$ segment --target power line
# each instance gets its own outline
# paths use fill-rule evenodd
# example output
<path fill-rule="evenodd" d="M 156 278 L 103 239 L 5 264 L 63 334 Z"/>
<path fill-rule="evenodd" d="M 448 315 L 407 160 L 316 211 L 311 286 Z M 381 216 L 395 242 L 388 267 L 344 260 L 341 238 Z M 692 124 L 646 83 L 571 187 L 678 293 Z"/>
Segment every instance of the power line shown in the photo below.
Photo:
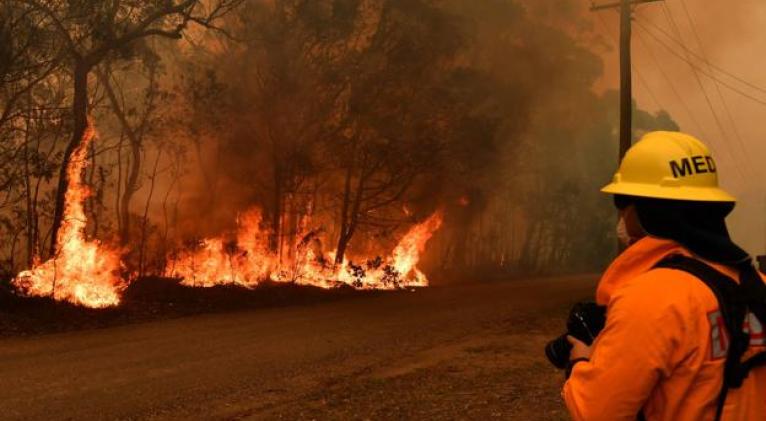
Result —
<path fill-rule="evenodd" d="M 650 96 L 652 100 L 659 109 L 663 108 L 657 98 L 650 86 L 644 78 L 638 68 L 637 65 L 633 64 L 631 69 L 635 72 L 640 84 L 644 86 Z"/>
<path fill-rule="evenodd" d="M 752 169 L 747 160 L 748 155 L 736 123 L 733 118 L 730 110 L 724 96 L 721 91 L 720 85 L 718 81 L 714 79 L 714 85 L 723 106 L 728 119 L 733 129 L 738 146 L 746 164 L 747 170 L 751 175 L 755 175 L 755 173 Z M 680 0 L 684 11 L 696 40 L 705 63 L 706 63 L 711 74 L 713 73 L 712 68 L 705 52 L 705 50 L 700 37 L 696 29 L 696 26 L 688 9 L 685 0 Z"/>
<path fill-rule="evenodd" d="M 655 65 L 663 77 L 678 101 L 700 134 L 704 135 L 705 131 L 676 87 L 673 81 L 665 70 L 660 64 L 660 62 L 656 55 L 639 31 L 636 34 Z M 599 15 L 601 27 L 607 33 L 607 25 L 603 17 Z M 659 105 L 655 95 L 650 92 L 655 102 Z M 649 84 L 644 80 L 644 85 L 649 89 Z M 643 79 L 640 75 L 639 74 L 639 79 Z M 636 68 L 637 74 L 639 70 Z"/>
<path fill-rule="evenodd" d="M 690 65 L 691 70 L 695 80 L 705 100 L 707 106 L 720 133 L 722 139 L 730 143 L 729 137 L 726 132 L 698 73 L 698 71 L 702 72 L 703 70 L 694 64 L 687 53 L 685 57 L 681 54 L 676 53 L 676 52 L 652 33 L 647 31 L 653 38 L 680 59 Z M 663 3 L 663 9 L 666 18 L 679 39 L 683 41 L 683 37 L 669 6 L 665 3 Z M 734 163 L 738 162 L 729 148 L 724 147 L 720 149 L 714 146 L 714 137 L 710 137 L 711 146 L 715 150 L 723 149 L 730 160 Z M 735 171 L 743 183 L 747 179 L 739 166 L 734 165 Z M 637 22 L 642 29 L 647 29 Z"/>
<path fill-rule="evenodd" d="M 678 101 L 682 106 L 692 122 L 695 126 L 700 134 L 704 135 L 705 131 L 676 87 L 673 81 L 660 63 L 660 61 L 640 32 L 637 32 L 638 39 L 648 53 L 653 62 L 671 89 Z"/>
<path fill-rule="evenodd" d="M 654 63 L 660 71 L 664 77 L 679 101 L 700 133 L 704 134 L 702 127 L 681 95 L 676 88 L 672 80 L 661 66 L 654 52 L 644 40 L 640 33 L 637 34 L 640 40 L 654 61 Z M 638 79 L 639 83 L 643 85 L 656 105 L 661 109 L 663 108 L 660 102 L 649 84 L 643 76 L 637 65 L 634 62 L 631 67 L 635 72 Z M 603 16 L 599 15 L 599 22 L 602 34 L 608 42 L 612 37 L 608 35 L 608 26 Z M 744 175 L 737 169 L 738 176 L 744 181 Z"/>
<path fill-rule="evenodd" d="M 699 76 L 696 66 L 691 66 L 691 61 L 687 55 L 686 59 L 685 61 L 690 64 L 694 77 L 704 97 L 718 127 L 723 137 L 729 138 L 728 137 L 715 109 Z M 663 3 L 663 9 L 666 13 L 666 16 L 679 39 L 683 40 L 678 26 L 667 4 Z"/>
<path fill-rule="evenodd" d="M 620 74 L 619 105 L 620 113 L 619 136 L 619 159 L 620 162 L 631 146 L 632 142 L 632 114 L 633 109 L 632 92 L 631 38 L 632 26 L 632 18 L 633 10 L 631 6 L 635 6 L 646 3 L 650 3 L 665 0 L 620 0 L 620 1 L 608 4 L 597 5 L 593 3 L 590 9 L 593 12 L 608 9 L 618 10 L 620 17 L 620 36 L 619 40 Z"/>
<path fill-rule="evenodd" d="M 688 53 L 685 57 L 677 52 L 639 22 L 635 22 L 661 45 L 678 58 L 687 63 L 690 67 L 695 80 L 699 88 L 712 115 L 717 127 L 721 134 L 722 138 L 729 143 L 730 141 L 710 98 L 705 89 L 698 72 L 702 73 L 712 78 L 712 76 L 706 74 L 704 70 L 695 64 L 689 57 Z M 679 39 L 683 39 L 679 28 L 668 6 L 663 2 L 663 8 L 665 15 L 676 34 Z M 735 164 L 733 166 L 741 181 L 745 182 L 747 179 L 739 166 Z M 733 163 L 738 162 L 728 147 L 723 149 L 728 157 Z M 710 142 L 713 143 L 714 138 L 710 137 Z"/>
<path fill-rule="evenodd" d="M 697 72 L 699 70 L 708 77 L 715 78 L 714 75 L 706 73 L 695 64 L 688 56 L 685 58 L 674 50 L 651 32 L 642 26 L 644 30 L 673 54 L 683 61 L 689 64 L 696 80 L 706 100 L 706 102 L 716 122 L 722 136 L 728 140 L 728 137 L 708 95 Z M 674 91 L 696 126 L 701 129 L 701 125 L 694 117 L 694 115 L 684 101 L 672 82 L 670 82 L 671 87 Z M 650 86 L 642 76 L 636 67 L 635 69 L 639 82 L 644 85 L 655 103 L 660 104 L 656 96 Z M 666 15 L 678 34 L 679 38 L 681 37 L 677 24 L 671 15 L 668 16 L 669 10 L 666 9 Z M 747 179 L 737 165 L 733 165 L 736 173 L 743 182 Z M 724 148 L 728 156 L 733 162 L 737 162 L 728 148 Z M 667 80 L 670 81 L 670 79 L 661 67 L 658 65 Z M 604 22 L 603 18 L 599 17 L 604 28 L 608 27 Z M 649 49 L 651 56 L 655 54 Z M 730 87 L 730 85 L 724 84 L 725 86 Z"/>
<path fill-rule="evenodd" d="M 680 54 L 650 30 L 640 21 L 635 21 L 644 31 L 675 56 L 688 64 L 694 69 L 698 71 L 703 75 L 718 82 L 723 86 L 759 104 L 766 106 L 766 101 L 751 95 L 745 92 L 723 80 L 719 79 L 708 71 L 704 69 L 694 62 Z"/>
<path fill-rule="evenodd" d="M 660 64 L 660 62 L 656 55 L 644 38 L 640 32 L 635 33 L 644 47 L 648 52 L 654 64 L 658 69 L 670 87 L 675 96 L 700 134 L 704 135 L 705 131 L 676 87 L 673 81 L 665 70 Z M 634 64 L 633 68 L 636 72 L 640 82 L 646 87 L 650 95 L 659 108 L 662 108 L 661 104 L 645 79 L 640 73 L 638 67 Z M 600 27 L 603 35 L 607 40 L 612 37 L 608 35 L 608 25 L 602 15 L 598 15 Z"/>
<path fill-rule="evenodd" d="M 670 34 L 664 29 L 648 20 L 643 20 L 643 24 L 650 26 L 657 31 L 691 55 L 697 59 L 706 62 L 709 66 L 722 74 L 727 76 L 753 89 L 766 94 L 766 89 L 753 83 L 748 81 L 741 77 L 715 64 L 708 61 L 703 57 L 688 48 L 680 41 Z"/>
<path fill-rule="evenodd" d="M 658 108 L 662 109 L 661 104 L 651 87 L 643 76 L 639 70 L 638 66 L 634 63 L 632 63 L 631 68 L 636 74 L 639 80 L 639 83 L 643 85 L 647 91 L 651 98 Z M 598 15 L 602 31 L 603 29 L 602 35 L 608 40 L 610 37 L 608 33 L 607 25 L 602 15 Z"/>

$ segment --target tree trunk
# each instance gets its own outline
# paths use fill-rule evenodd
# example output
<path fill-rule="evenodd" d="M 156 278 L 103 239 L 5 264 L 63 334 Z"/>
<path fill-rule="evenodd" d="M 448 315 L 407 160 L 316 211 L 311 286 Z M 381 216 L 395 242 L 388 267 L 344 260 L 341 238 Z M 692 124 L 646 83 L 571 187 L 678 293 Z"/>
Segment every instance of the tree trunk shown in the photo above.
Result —
<path fill-rule="evenodd" d="M 345 230 L 341 229 L 336 255 L 336 264 L 342 264 L 349 243 L 354 234 L 358 224 L 365 185 L 365 178 L 364 170 L 361 171 L 354 196 L 352 209 L 348 211 L 350 191 L 352 169 L 350 169 L 347 175 L 346 185 L 344 189 L 344 207 L 346 214 L 343 223 Z M 364 169 L 364 164 L 360 167 Z"/>
<path fill-rule="evenodd" d="M 155 184 L 160 160 L 162 153 L 162 149 L 159 149 L 154 163 L 153 170 L 150 180 L 150 189 L 146 201 L 143 214 L 140 238 L 139 261 L 139 275 L 140 277 L 144 276 L 146 266 L 145 261 L 147 237 L 148 214 L 155 188 Z"/>
<path fill-rule="evenodd" d="M 128 244 L 131 238 L 130 223 L 130 215 L 129 208 L 133 195 L 137 190 L 137 185 L 140 173 L 141 159 L 141 147 L 139 139 L 130 139 L 131 154 L 129 171 L 120 205 L 120 211 L 122 219 L 122 231 L 120 234 L 121 240 L 123 244 Z"/>
<path fill-rule="evenodd" d="M 282 191 L 283 180 L 281 168 L 279 163 L 275 161 L 274 175 L 274 183 L 273 206 L 271 218 L 271 232 L 269 242 L 269 246 L 272 252 L 278 253 L 279 249 L 281 234 L 282 202 Z"/>
<path fill-rule="evenodd" d="M 26 267 L 32 267 L 33 262 L 37 254 L 36 229 L 37 218 L 36 207 L 36 200 L 33 201 L 32 192 L 29 156 L 30 132 L 31 128 L 31 109 L 30 94 L 28 94 L 28 107 L 25 125 L 24 162 L 25 195 L 26 203 L 26 210 L 27 256 Z"/>
<path fill-rule="evenodd" d="M 82 59 L 76 59 L 73 76 L 74 82 L 74 93 L 72 105 L 73 133 L 69 143 L 66 147 L 60 169 L 55 199 L 55 205 L 52 224 L 50 242 L 50 256 L 56 256 L 58 249 L 58 232 L 62 224 L 65 210 L 65 198 L 69 182 L 68 169 L 72 156 L 81 143 L 87 127 L 88 99 L 88 78 L 90 70 L 90 65 Z"/>
<path fill-rule="evenodd" d="M 336 249 L 335 264 L 341 264 L 343 260 L 348 240 L 346 239 L 348 228 L 348 216 L 350 204 L 351 186 L 353 171 L 351 165 L 347 170 L 345 179 L 343 197 L 343 201 L 341 209 L 340 222 L 340 227 L 338 239 L 338 243 Z"/>
<path fill-rule="evenodd" d="M 117 213 L 120 238 L 122 244 L 129 244 L 131 234 L 130 227 L 130 215 L 129 210 L 131 200 L 135 192 L 139 176 L 141 161 L 141 139 L 137 133 L 131 127 L 108 78 L 108 73 L 101 72 L 97 72 L 115 114 L 120 121 L 122 127 L 122 131 L 129 141 L 131 154 L 129 160 L 130 164 L 128 168 L 128 173 L 123 192 L 120 197 L 119 190 L 122 186 L 118 186 L 118 199 L 119 203 Z M 121 181 L 122 175 L 121 161 L 122 141 L 122 134 L 121 136 L 118 152 L 119 164 L 119 169 L 118 182 Z"/>
<path fill-rule="evenodd" d="M 99 229 L 99 213 L 98 213 L 100 189 L 97 185 L 97 181 L 96 172 L 98 171 L 96 157 L 96 152 L 95 142 L 90 142 L 90 151 L 89 151 L 91 162 L 89 166 L 88 181 L 88 186 L 92 193 L 88 195 L 86 212 L 87 210 L 90 214 L 90 221 L 92 221 L 92 238 L 97 238 Z"/>
<path fill-rule="evenodd" d="M 130 204 L 134 195 L 138 190 L 137 186 L 140 174 L 142 160 L 141 153 L 145 128 L 147 123 L 148 116 L 152 108 L 151 97 L 145 114 L 140 124 L 135 128 L 131 126 L 109 80 L 109 72 L 96 71 L 113 109 L 121 124 L 123 133 L 128 139 L 130 146 L 130 154 L 128 172 L 122 196 L 118 198 L 119 202 L 118 211 L 118 225 L 120 229 L 120 238 L 123 244 L 127 244 L 131 241 L 130 218 Z M 122 134 L 121 137 L 117 156 L 121 158 L 122 142 Z M 154 83 L 154 74 L 153 71 L 150 75 L 150 89 Z M 122 174 L 120 158 L 119 167 L 120 171 L 118 178 L 121 179 Z"/>
<path fill-rule="evenodd" d="M 170 183 L 163 197 L 162 205 L 163 219 L 163 228 L 161 242 L 162 240 L 161 249 L 161 256 L 166 256 L 167 254 L 170 225 L 170 219 L 168 213 L 168 204 L 169 198 L 178 181 L 179 176 L 177 172 L 173 169 Z M 177 155 L 173 158 L 177 160 Z"/>
<path fill-rule="evenodd" d="M 123 174 L 122 163 L 122 155 L 123 143 L 125 135 L 125 128 L 123 127 L 117 147 L 117 173 L 116 190 L 114 207 L 115 211 L 115 216 L 117 224 L 117 231 L 118 233 L 122 232 L 122 221 L 120 207 L 120 202 L 122 195 Z"/>

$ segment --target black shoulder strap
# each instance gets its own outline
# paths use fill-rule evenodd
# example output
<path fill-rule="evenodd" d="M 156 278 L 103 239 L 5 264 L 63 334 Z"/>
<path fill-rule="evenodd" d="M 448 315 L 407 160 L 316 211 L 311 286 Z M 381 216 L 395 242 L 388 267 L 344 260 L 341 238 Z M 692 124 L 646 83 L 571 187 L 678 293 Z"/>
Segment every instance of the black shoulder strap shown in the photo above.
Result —
<path fill-rule="evenodd" d="M 766 326 L 766 320 L 761 319 L 763 309 L 766 303 L 761 301 L 766 294 L 766 286 L 759 279 L 757 283 L 751 279 L 746 280 L 744 276 L 740 284 L 702 261 L 682 255 L 672 255 L 658 263 L 654 268 L 664 268 L 684 271 L 694 276 L 707 285 L 716 297 L 730 340 L 724 367 L 724 382 L 719 395 L 716 416 L 715 420 L 720 420 L 727 393 L 730 388 L 739 388 L 751 369 L 757 366 L 766 364 L 766 352 L 761 352 L 742 364 L 741 360 L 749 345 L 750 338 L 748 333 L 743 331 L 744 321 L 749 308 L 753 307 L 754 312 L 764 326 Z"/>
<path fill-rule="evenodd" d="M 744 307 L 745 304 L 738 285 L 735 281 L 702 261 L 682 255 L 676 254 L 668 257 L 658 263 L 654 268 L 663 268 L 679 270 L 689 273 L 707 285 L 714 294 L 717 300 L 727 328 L 742 325 L 746 311 Z"/>

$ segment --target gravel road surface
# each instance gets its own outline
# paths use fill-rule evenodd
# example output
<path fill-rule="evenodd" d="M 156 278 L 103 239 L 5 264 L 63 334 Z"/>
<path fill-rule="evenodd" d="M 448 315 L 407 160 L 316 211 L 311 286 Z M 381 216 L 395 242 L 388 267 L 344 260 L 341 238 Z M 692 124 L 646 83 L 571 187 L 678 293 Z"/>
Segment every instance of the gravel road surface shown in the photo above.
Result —
<path fill-rule="evenodd" d="M 573 302 L 591 296 L 595 283 L 593 275 L 438 287 L 371 297 L 367 296 L 320 304 L 197 316 L 94 330 L 0 339 L 0 419 L 472 419 L 566 420 L 559 394 L 561 374 L 548 366 L 541 350 L 547 340 L 560 333 L 566 312 Z"/>

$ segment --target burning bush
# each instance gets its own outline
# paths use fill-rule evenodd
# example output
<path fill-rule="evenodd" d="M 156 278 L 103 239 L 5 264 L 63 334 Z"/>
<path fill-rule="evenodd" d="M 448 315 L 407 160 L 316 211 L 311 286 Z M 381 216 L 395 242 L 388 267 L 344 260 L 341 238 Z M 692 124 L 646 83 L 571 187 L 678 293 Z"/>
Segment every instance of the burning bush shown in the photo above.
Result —
<path fill-rule="evenodd" d="M 183 278 L 183 285 L 206 287 L 231 284 L 253 288 L 264 281 L 285 282 L 329 288 L 347 284 L 358 289 L 392 289 L 414 286 L 428 286 L 428 280 L 416 266 L 427 242 L 442 223 L 442 213 L 437 212 L 424 221 L 412 227 L 401 239 L 388 257 L 384 258 L 379 256 L 361 260 L 367 262 L 361 265 L 345 258 L 337 265 L 334 252 L 324 254 L 316 245 L 319 240 L 316 229 L 301 235 L 289 257 L 280 255 L 269 248 L 270 233 L 262 227 L 262 212 L 258 209 L 251 209 L 237 220 L 236 240 L 227 240 L 224 236 L 205 239 L 177 253 L 170 259 L 166 268 L 166 275 Z"/>

